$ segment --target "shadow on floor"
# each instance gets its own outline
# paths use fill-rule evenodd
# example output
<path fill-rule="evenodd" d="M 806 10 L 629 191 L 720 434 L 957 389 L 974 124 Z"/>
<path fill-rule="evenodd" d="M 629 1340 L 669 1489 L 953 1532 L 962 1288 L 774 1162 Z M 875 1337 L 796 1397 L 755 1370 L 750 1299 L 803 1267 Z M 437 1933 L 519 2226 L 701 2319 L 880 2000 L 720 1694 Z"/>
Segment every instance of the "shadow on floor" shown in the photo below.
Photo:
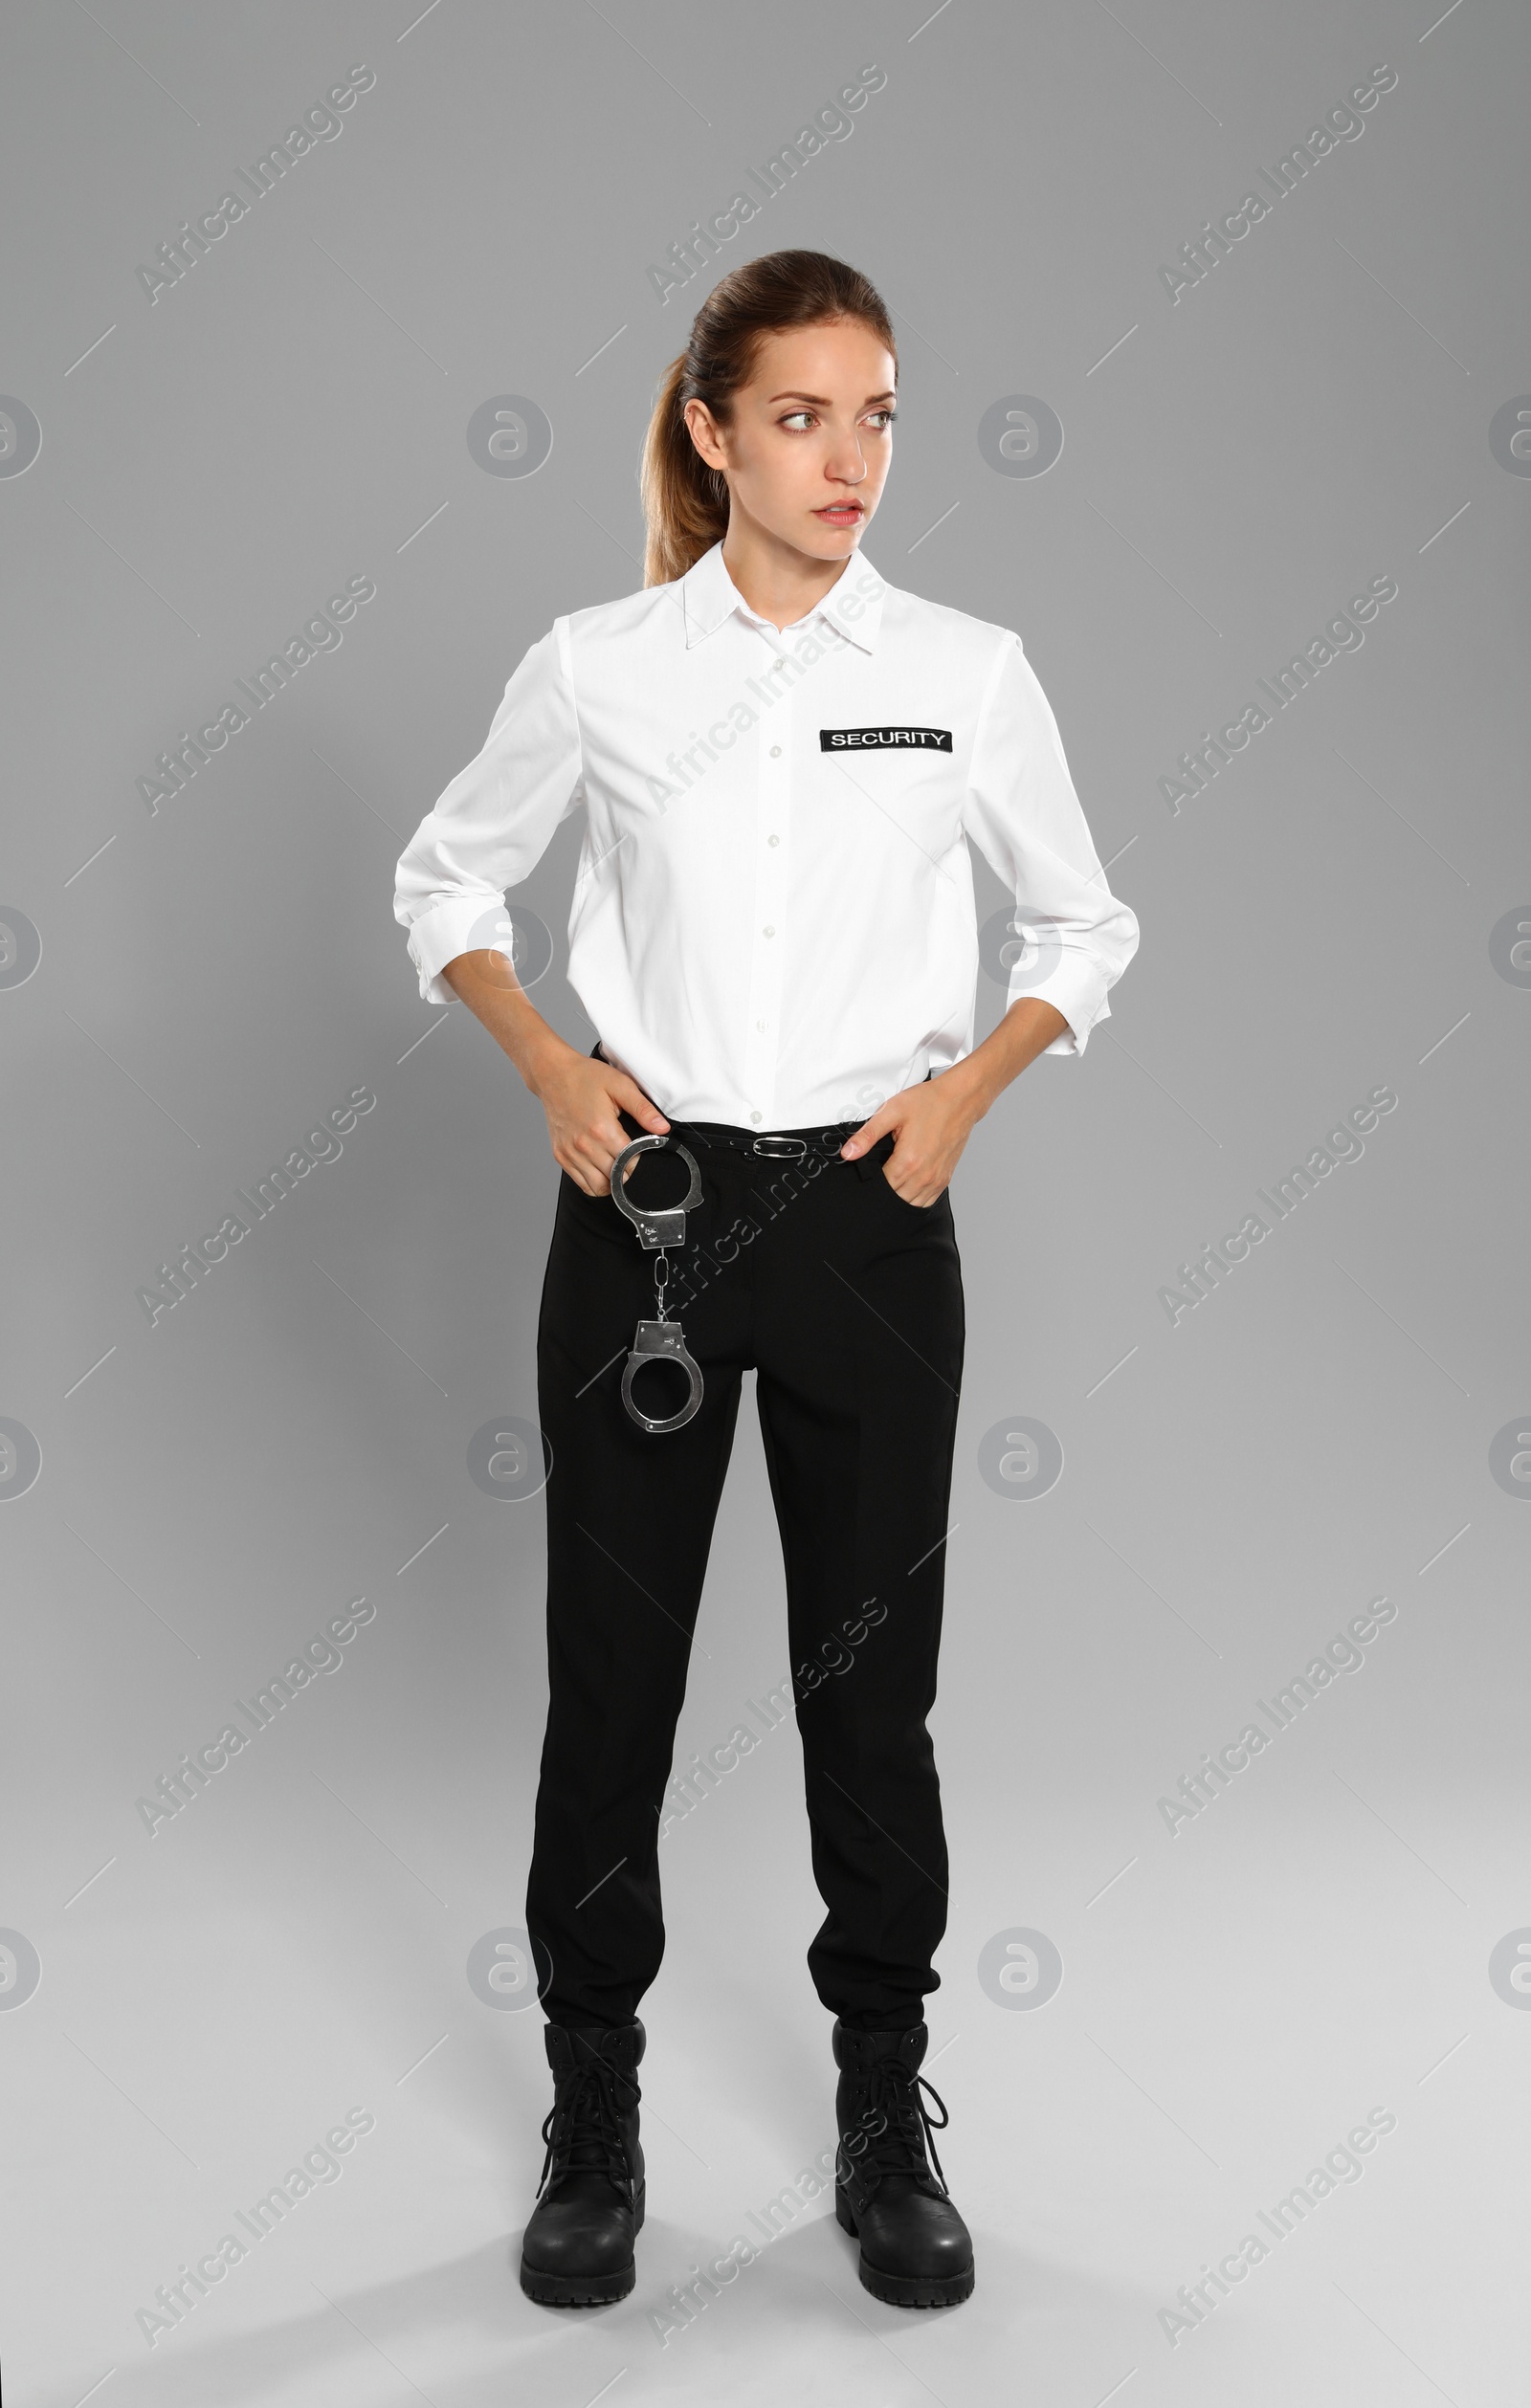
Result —
<path fill-rule="evenodd" d="M 681 2321 L 669 2291 L 719 2252 L 719 2236 L 658 2219 L 647 2223 L 639 2242 L 637 2285 L 628 2299 L 603 2310 L 557 2311 L 527 2301 L 518 2283 L 521 2226 L 464 2255 L 379 2284 L 314 2296 L 314 2309 L 260 2330 L 218 2335 L 211 2298 L 195 2312 L 209 2321 L 165 2336 L 138 2366 L 127 2356 L 118 2396 L 132 2395 L 140 2368 L 157 2408 L 239 2408 L 246 2402 L 386 2395 L 361 2391 L 368 2357 L 382 2357 L 376 2380 L 391 2397 L 400 2375 L 440 2408 L 500 2399 L 507 2376 L 528 2397 L 559 2397 L 575 2375 L 568 2353 L 599 2332 L 630 2370 L 624 2399 L 713 2400 L 724 2374 L 734 2401 L 780 2400 L 783 2383 L 810 2374 L 814 2351 L 831 2342 L 864 2347 L 895 2379 L 888 2350 L 906 2368 L 912 2400 L 921 2385 L 913 2365 L 989 2359 L 1001 2332 L 1012 2340 L 1062 2329 L 1076 2351 L 1080 2331 L 1101 2331 L 1143 2309 L 1077 2270 L 1052 2265 L 983 2231 L 974 2232 L 978 2285 L 972 2299 L 950 2310 L 916 2312 L 886 2306 L 860 2286 L 855 2242 L 835 2224 L 832 2202 L 823 2202 L 767 2243 L 752 2234 L 759 2255 Z"/>

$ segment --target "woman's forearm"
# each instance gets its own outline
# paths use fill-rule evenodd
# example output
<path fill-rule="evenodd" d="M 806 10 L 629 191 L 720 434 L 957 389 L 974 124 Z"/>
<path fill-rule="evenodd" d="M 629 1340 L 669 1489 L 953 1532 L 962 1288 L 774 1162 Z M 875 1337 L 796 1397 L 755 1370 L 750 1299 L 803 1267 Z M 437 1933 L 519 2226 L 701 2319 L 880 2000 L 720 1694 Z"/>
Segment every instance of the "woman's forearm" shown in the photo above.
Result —
<path fill-rule="evenodd" d="M 975 1118 L 983 1116 L 1007 1086 L 1069 1026 L 1064 1014 L 1038 997 L 1022 997 L 1012 1004 L 990 1035 L 943 1075 L 943 1083 L 955 1080 L 960 1089 L 970 1091 Z"/>
<path fill-rule="evenodd" d="M 573 1051 L 541 1015 L 523 992 L 505 955 L 494 948 L 467 951 L 443 967 L 441 975 L 459 999 L 484 1026 L 513 1062 L 529 1091 L 536 1095 L 546 1066 L 559 1056 Z"/>

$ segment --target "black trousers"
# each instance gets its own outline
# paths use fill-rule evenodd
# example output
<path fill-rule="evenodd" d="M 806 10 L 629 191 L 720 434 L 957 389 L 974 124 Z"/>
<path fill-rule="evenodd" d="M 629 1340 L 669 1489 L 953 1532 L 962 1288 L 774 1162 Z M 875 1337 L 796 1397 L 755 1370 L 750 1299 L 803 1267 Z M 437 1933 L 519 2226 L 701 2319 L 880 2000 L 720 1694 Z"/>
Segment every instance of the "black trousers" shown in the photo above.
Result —
<path fill-rule="evenodd" d="M 854 1163 L 812 1151 L 792 1162 L 720 1142 L 755 1135 L 712 1124 L 671 1124 L 698 1160 L 704 1196 L 686 1217 L 686 1245 L 670 1252 L 670 1309 L 705 1378 L 700 1410 L 679 1429 L 652 1435 L 632 1422 L 620 1400 L 623 1369 L 637 1319 L 655 1317 L 655 1257 L 608 1194 L 589 1197 L 563 1172 L 538 1327 L 539 1412 L 552 1460 L 546 1493 L 548 1705 L 525 1914 L 547 2016 L 559 2023 L 610 2025 L 632 2020 L 664 1953 L 658 1856 L 688 1661 L 745 1366 L 751 1368 L 786 1574 L 789 1671 L 764 1702 L 770 1720 L 793 1704 L 802 1744 L 813 1873 L 827 1911 L 807 1954 L 819 1999 L 850 2026 L 891 2029 L 920 2021 L 946 1915 L 947 1861 L 928 1713 L 936 1694 L 952 1456 L 965 1342 L 965 1298 L 948 1193 L 925 1209 L 904 1203 L 882 1176 L 891 1135 Z M 684 1193 L 685 1164 L 672 1152 L 640 1155 L 626 1190 L 636 1205 L 661 1205 Z M 635 1400 L 653 1417 L 677 1411 L 686 1390 L 678 1366 L 661 1363 L 638 1374 Z M 742 1759 L 726 1746 L 691 1781 L 714 1781 Z"/>

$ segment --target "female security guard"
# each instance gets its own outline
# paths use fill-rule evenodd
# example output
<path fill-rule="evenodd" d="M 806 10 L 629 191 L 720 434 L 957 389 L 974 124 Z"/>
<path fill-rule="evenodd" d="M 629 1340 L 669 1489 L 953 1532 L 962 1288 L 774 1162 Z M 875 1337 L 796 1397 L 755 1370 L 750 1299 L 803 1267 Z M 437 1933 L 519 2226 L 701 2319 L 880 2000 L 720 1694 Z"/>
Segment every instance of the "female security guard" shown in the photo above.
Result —
<path fill-rule="evenodd" d="M 1107 891 L 1048 704 L 1015 634 L 886 585 L 860 548 L 889 470 L 898 357 L 886 306 L 863 276 L 823 254 L 788 250 L 742 266 L 716 285 L 659 390 L 642 467 L 649 541 L 643 591 L 558 619 L 512 674 L 480 754 L 449 784 L 399 862 L 396 907 L 427 1001 L 462 1000 L 495 1036 L 543 1107 L 561 1181 L 538 1328 L 539 1416 L 549 1446 L 547 1638 L 550 1690 L 526 1908 L 555 2085 L 542 2183 L 523 2241 L 521 2286 L 547 2304 L 597 2304 L 631 2291 L 645 2197 L 636 2072 L 646 2035 L 636 2011 L 664 1948 L 656 1847 L 689 1654 L 744 1368 L 751 1367 L 784 1562 L 814 1877 L 828 1912 L 807 1955 L 818 1997 L 835 2017 L 838 2220 L 860 2240 L 860 2280 L 881 2300 L 923 2308 L 965 2299 L 974 2285 L 971 2241 L 928 2143 L 922 2008 L 945 1918 L 947 1861 L 927 1714 L 935 1697 L 948 1500 L 965 1325 L 948 1183 L 974 1123 L 1038 1052 L 1080 1053 L 1138 940 L 1135 916 Z M 555 1034 L 523 994 L 494 931 L 561 820 L 583 805 L 587 820 L 569 922 L 568 979 L 601 1038 L 588 1057 Z M 623 1361 L 657 1269 L 632 1215 L 675 1204 L 673 1153 L 617 1160 L 638 1136 L 683 1143 L 697 1166 L 669 1292 L 702 1394 L 677 1411 L 678 1359 L 647 1364 L 623 1396 Z M 975 915 L 968 835 L 1014 895 L 1019 949 L 1001 1025 L 974 1049 Z M 851 1635 L 854 1673 L 827 1678 L 814 1662 Z"/>

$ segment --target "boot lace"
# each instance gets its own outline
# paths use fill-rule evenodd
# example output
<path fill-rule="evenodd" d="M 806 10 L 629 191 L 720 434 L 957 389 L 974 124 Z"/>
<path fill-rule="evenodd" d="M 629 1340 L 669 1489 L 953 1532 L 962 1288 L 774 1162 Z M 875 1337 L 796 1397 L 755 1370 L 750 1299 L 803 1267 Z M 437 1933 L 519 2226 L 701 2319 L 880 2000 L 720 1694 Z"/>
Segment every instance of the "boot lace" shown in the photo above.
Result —
<path fill-rule="evenodd" d="M 620 2066 L 592 2052 L 582 2056 L 573 2072 L 558 2088 L 553 2105 L 541 2130 L 546 2148 L 536 2196 L 541 2200 L 545 2187 L 550 2196 L 566 2173 L 594 2172 L 606 2175 L 631 2208 L 635 2204 L 635 2179 L 619 2119 L 636 2105 L 641 2095 L 637 2082 Z"/>
<path fill-rule="evenodd" d="M 950 2118 L 943 2102 L 925 2077 L 916 2074 L 896 2055 L 876 2060 L 866 2079 L 867 2101 L 854 2128 L 841 2136 L 835 2175 L 844 2184 L 855 2166 L 874 2190 L 884 2174 L 899 2173 L 926 2178 L 932 2170 L 942 2197 L 950 2196 L 932 2135 L 933 2130 L 945 2130 Z M 940 2113 L 934 2127 L 920 2091 L 925 2090 Z"/>

